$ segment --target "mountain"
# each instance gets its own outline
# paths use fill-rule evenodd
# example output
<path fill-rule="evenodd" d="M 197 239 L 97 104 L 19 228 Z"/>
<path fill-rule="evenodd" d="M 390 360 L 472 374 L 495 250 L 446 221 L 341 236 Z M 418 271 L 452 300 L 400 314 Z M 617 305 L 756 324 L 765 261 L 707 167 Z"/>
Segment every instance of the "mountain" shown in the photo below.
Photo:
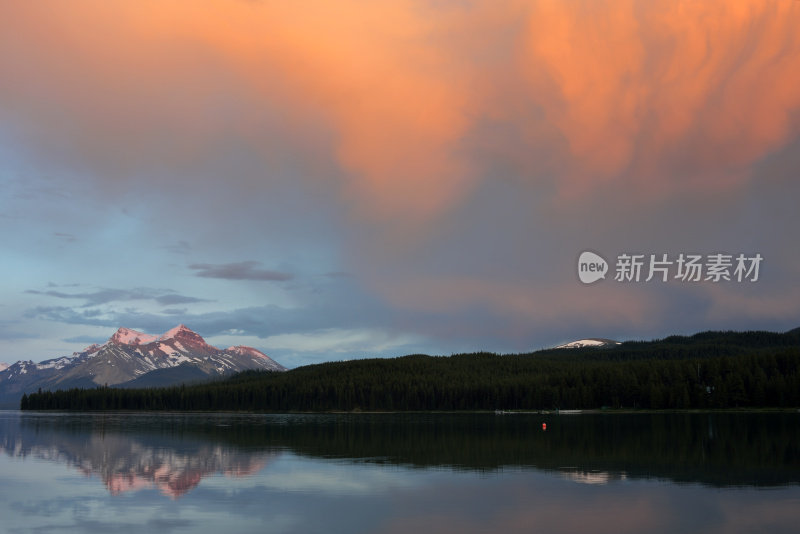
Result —
<path fill-rule="evenodd" d="M 182 324 L 161 335 L 151 335 L 121 327 L 102 345 L 95 344 L 71 355 L 35 363 L 31 361 L 19 361 L 0 371 L 0 406 L 17 407 L 21 396 L 39 389 L 50 390 L 103 385 L 126 387 L 164 386 L 196 381 L 252 369 L 275 371 L 286 371 L 284 367 L 254 348 L 243 346 L 233 346 L 222 350 L 207 344 L 202 337 Z"/>
<path fill-rule="evenodd" d="M 600 348 L 620 346 L 621 342 L 603 338 L 587 338 L 574 341 L 556 346 L 555 349 L 567 349 L 591 347 Z"/>

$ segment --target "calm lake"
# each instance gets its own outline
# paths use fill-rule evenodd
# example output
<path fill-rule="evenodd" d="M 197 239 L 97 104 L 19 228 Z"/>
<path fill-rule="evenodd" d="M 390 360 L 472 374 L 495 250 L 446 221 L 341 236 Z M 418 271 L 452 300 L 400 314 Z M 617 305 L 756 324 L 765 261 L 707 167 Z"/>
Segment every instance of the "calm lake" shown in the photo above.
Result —
<path fill-rule="evenodd" d="M 238 414 L 40 413 L 0 411 L 0 532 L 46 532 L 327 533 L 527 533 L 531 532 L 656 533 L 800 532 L 800 413 L 622 414 L 541 415 L 442 414 L 266 415 Z"/>

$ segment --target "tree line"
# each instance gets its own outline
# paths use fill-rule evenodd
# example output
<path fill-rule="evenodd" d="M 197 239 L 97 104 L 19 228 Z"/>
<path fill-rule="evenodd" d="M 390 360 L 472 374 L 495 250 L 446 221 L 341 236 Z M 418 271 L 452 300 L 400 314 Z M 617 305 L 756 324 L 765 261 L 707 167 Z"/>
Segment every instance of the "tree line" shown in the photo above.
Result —
<path fill-rule="evenodd" d="M 21 400 L 21 409 L 98 410 L 220 410 L 272 412 L 319 411 L 534 410 L 620 408 L 643 409 L 706 409 L 748 407 L 792 407 L 800 405 L 800 329 L 783 334 L 764 332 L 729 332 L 703 333 L 690 337 L 673 336 L 660 341 L 625 343 L 615 348 L 560 349 L 513 355 L 479 353 L 443 356 L 413 355 L 387 359 L 369 359 L 311 365 L 284 372 L 247 371 L 228 379 L 201 384 L 149 389 L 126 389 L 107 387 L 46 391 L 25 395 Z"/>

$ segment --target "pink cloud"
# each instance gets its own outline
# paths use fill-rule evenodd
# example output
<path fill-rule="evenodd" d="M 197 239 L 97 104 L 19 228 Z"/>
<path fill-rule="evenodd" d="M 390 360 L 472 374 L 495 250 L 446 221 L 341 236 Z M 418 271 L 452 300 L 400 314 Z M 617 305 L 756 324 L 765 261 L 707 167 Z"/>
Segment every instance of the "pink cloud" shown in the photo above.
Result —
<path fill-rule="evenodd" d="M 622 182 L 647 197 L 683 191 L 703 192 L 739 185 L 754 178 L 749 171 L 749 165 L 782 146 L 798 134 L 798 122 L 791 117 L 800 109 L 800 92 L 790 89 L 800 84 L 800 38 L 794 28 L 800 16 L 800 7 L 794 3 L 735 2 L 626 2 L 615 2 L 613 10 L 600 3 L 540 2 L 533 6 L 527 36 L 527 48 L 521 59 L 533 99 L 541 105 L 547 120 L 558 127 L 569 144 L 572 159 L 565 162 L 564 176 L 559 190 L 568 196 L 585 193 L 608 184 Z"/>
<path fill-rule="evenodd" d="M 467 9 L 430 7 L 407 1 L 368 3 L 347 1 L 309 6 L 277 2 L 209 2 L 197 5 L 143 1 L 102 4 L 77 0 L 67 5 L 16 4 L 1 23 L 5 52 L 0 57 L 7 80 L 0 95 L 39 136 L 71 134 L 81 156 L 124 169 L 155 160 L 169 166 L 187 165 L 228 136 L 266 153 L 277 130 L 302 144 L 309 125 L 331 131 L 329 150 L 344 172 L 327 177 L 337 181 L 341 198 L 357 215 L 403 227 L 413 221 L 432 222 L 468 196 L 480 178 L 461 143 L 481 117 L 516 121 L 520 98 L 505 99 L 492 88 L 495 78 L 506 94 L 526 93 L 531 104 L 541 108 L 540 124 L 523 124 L 520 131 L 537 132 L 554 127 L 568 144 L 570 158 L 556 162 L 558 191 L 567 196 L 622 181 L 647 194 L 735 186 L 750 178 L 747 167 L 797 134 L 799 125 L 791 119 L 800 107 L 800 39 L 796 30 L 800 9 L 794 2 L 615 2 L 613 6 L 567 2 L 501 3 Z M 517 45 L 502 45 L 510 30 Z M 553 143 L 555 139 L 537 136 L 532 141 Z"/>
<path fill-rule="evenodd" d="M 631 325 L 656 320 L 658 309 L 645 295 L 587 290 L 570 279 L 491 279 L 487 277 L 422 274 L 389 279 L 385 259 L 416 254 L 484 186 L 504 177 L 466 148 L 477 145 L 504 161 L 519 162 L 519 195 L 535 195 L 540 205 L 574 205 L 609 187 L 621 194 L 620 204 L 646 206 L 676 195 L 707 198 L 754 183 L 753 164 L 796 139 L 800 130 L 800 4 L 796 2 L 731 1 L 685 2 L 666 1 L 564 2 L 491 2 L 471 7 L 431 5 L 411 1 L 315 3 L 214 1 L 191 3 L 145 0 L 106 2 L 75 0 L 65 3 L 17 2 L 6 6 L 0 25 L 0 110 L 17 135 L 46 158 L 61 158 L 93 173 L 99 188 L 125 189 L 174 181 L 182 187 L 209 188 L 207 172 L 242 196 L 266 196 L 277 181 L 302 181 L 305 188 L 333 193 L 330 200 L 354 225 L 367 227 L 352 263 L 371 272 L 370 286 L 390 304 L 409 309 L 439 311 L 484 306 L 500 316 L 521 318 L 519 323 L 594 316 L 599 308 Z M 510 148 L 477 128 L 484 121 L 500 122 L 521 138 Z M 239 152 L 248 153 L 258 164 L 240 169 Z M 291 160 L 289 179 L 277 171 L 286 157 Z M 527 224 L 542 224 L 533 215 Z"/>

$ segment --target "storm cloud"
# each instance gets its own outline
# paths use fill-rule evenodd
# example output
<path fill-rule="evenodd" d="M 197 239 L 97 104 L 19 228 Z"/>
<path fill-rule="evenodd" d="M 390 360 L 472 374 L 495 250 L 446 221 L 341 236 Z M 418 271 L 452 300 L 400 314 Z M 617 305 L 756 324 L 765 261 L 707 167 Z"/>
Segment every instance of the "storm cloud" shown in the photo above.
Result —
<path fill-rule="evenodd" d="M 74 349 L 57 340 L 105 335 L 100 330 L 124 325 L 162 331 L 180 321 L 211 337 L 238 330 L 264 343 L 297 344 L 296 363 L 312 345 L 294 335 L 364 344 L 351 354 L 392 351 L 530 350 L 580 337 L 645 338 L 710 329 L 753 328 L 784 330 L 800 325 L 800 251 L 783 235 L 799 226 L 800 164 L 800 8 L 799 2 L 639 0 L 583 3 L 510 0 L 486 3 L 342 0 L 334 5 L 220 1 L 189 5 L 143 0 L 100 3 L 76 0 L 66 3 L 15 2 L 3 8 L 0 54 L 0 231 L 3 320 L 13 320 L 16 339 L 0 338 L 0 352 L 69 353 Z M 762 275 L 757 283 L 617 282 L 613 276 L 619 254 L 762 254 Z M 582 285 L 576 275 L 577 257 L 589 249 L 611 262 L 610 277 L 592 286 Z M 40 337 L 38 343 L 19 344 L 20 334 Z M 76 307 L 53 306 L 53 299 L 76 302 Z"/>

